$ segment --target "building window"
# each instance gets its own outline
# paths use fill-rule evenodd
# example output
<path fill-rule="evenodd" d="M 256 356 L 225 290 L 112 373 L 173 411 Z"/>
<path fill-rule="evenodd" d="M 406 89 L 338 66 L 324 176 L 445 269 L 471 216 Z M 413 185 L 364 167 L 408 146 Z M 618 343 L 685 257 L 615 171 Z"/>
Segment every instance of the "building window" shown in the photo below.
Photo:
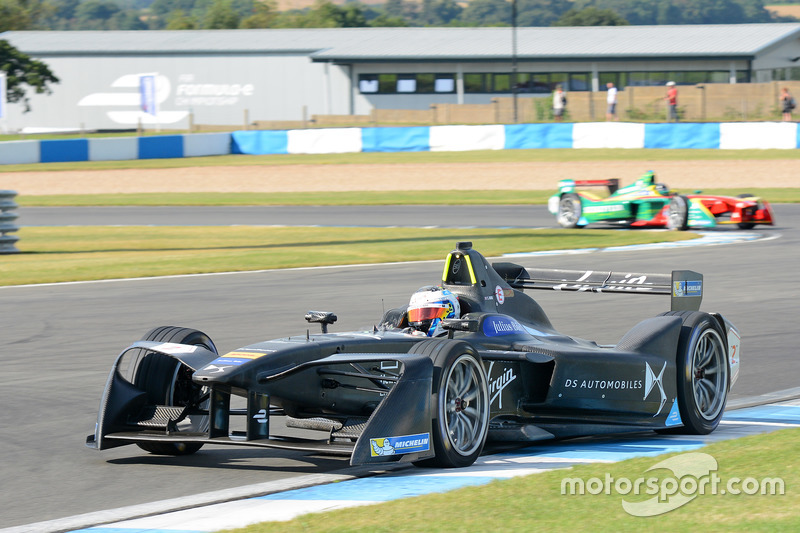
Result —
<path fill-rule="evenodd" d="M 363 94 L 378 93 L 379 89 L 379 84 L 377 75 L 360 75 L 359 78 L 359 91 Z"/>
<path fill-rule="evenodd" d="M 397 93 L 413 93 L 417 92 L 417 81 L 415 75 L 399 75 L 397 82 Z"/>
<path fill-rule="evenodd" d="M 437 75 L 435 79 L 434 86 L 434 92 L 439 93 L 455 93 L 455 77 L 452 75 Z"/>
<path fill-rule="evenodd" d="M 360 74 L 358 83 L 359 91 L 363 94 L 418 94 L 455 93 L 455 74 L 439 74 L 427 73 L 425 74 Z"/>

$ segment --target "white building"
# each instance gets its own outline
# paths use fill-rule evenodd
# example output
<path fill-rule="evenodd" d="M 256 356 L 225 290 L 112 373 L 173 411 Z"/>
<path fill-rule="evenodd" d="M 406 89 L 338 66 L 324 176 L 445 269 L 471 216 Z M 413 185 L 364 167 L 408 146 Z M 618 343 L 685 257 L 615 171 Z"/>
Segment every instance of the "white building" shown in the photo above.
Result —
<path fill-rule="evenodd" d="M 512 28 L 379 28 L 167 31 L 89 31 L 5 32 L 0 37 L 31 57 L 45 61 L 60 81 L 49 95 L 31 95 L 32 112 L 23 114 L 21 104 L 10 104 L 6 126 L 11 131 L 46 129 L 131 129 L 140 123 L 180 129 L 188 128 L 190 112 L 198 124 L 234 125 L 249 121 L 301 120 L 315 114 L 367 114 L 373 109 L 425 109 L 436 103 L 488 103 L 493 97 L 511 95 L 515 76 L 517 93 L 548 94 L 557 83 L 570 91 L 603 90 L 609 80 L 621 88 L 638 85 L 662 85 L 669 79 L 679 84 L 760 82 L 800 78 L 800 24 L 749 24 L 739 25 L 641 26 L 550 28 L 517 28 L 514 48 Z M 139 87 L 142 74 L 156 74 L 157 114 L 143 112 Z"/>

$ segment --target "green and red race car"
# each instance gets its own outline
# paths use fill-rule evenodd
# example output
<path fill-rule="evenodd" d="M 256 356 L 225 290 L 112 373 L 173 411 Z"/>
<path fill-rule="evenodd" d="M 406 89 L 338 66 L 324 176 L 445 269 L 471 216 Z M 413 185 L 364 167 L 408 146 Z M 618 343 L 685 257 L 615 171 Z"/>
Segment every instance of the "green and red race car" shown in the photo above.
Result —
<path fill-rule="evenodd" d="M 579 180 L 567 179 L 559 181 L 559 192 L 549 199 L 548 208 L 563 228 L 579 228 L 594 223 L 602 223 L 635 227 L 664 227 L 676 230 L 711 228 L 723 224 L 737 224 L 740 229 L 750 229 L 759 224 L 773 225 L 774 218 L 769 203 L 750 194 L 742 194 L 735 197 L 698 194 L 683 195 L 671 190 L 663 183 L 656 183 L 654 172 L 650 171 L 630 185 L 619 189 L 619 179 L 595 180 Z M 602 197 L 587 191 L 578 190 L 579 187 L 595 187 L 606 186 L 610 195 Z"/>

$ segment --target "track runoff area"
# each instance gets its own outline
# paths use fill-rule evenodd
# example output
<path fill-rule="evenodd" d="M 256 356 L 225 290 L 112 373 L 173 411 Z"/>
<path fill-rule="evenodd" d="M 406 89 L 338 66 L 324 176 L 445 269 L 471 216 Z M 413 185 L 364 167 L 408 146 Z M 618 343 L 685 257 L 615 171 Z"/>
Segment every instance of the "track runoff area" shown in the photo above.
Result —
<path fill-rule="evenodd" d="M 650 432 L 579 439 L 551 444 L 541 444 L 511 451 L 484 455 L 470 467 L 455 469 L 426 469 L 403 465 L 389 465 L 387 474 L 375 475 L 368 471 L 344 474 L 318 474 L 75 516 L 67 518 L 2 529 L 0 533 L 42 533 L 70 531 L 84 533 L 206 533 L 264 522 L 289 520 L 304 514 L 360 506 L 486 484 L 492 481 L 537 473 L 582 463 L 610 463 L 638 457 L 654 457 L 668 453 L 695 454 L 696 470 L 688 472 L 702 479 L 714 474 L 717 466 L 712 456 L 693 451 L 711 443 L 793 427 L 800 427 L 800 388 L 730 402 L 717 431 L 705 436 L 659 435 Z M 677 483 L 686 472 L 685 466 L 676 465 L 674 483 L 661 485 L 657 496 L 645 502 L 630 504 L 623 495 L 634 488 L 621 483 L 607 487 L 608 480 L 592 478 L 588 480 L 571 479 L 566 471 L 562 491 L 566 494 L 597 494 L 608 490 L 621 492 L 620 503 L 630 515 L 651 516 L 666 512 L 690 501 L 683 498 Z M 704 234 L 702 238 L 685 242 L 694 245 L 732 244 L 765 237 L 744 231 L 726 234 Z M 764 488 L 756 480 L 748 478 L 743 485 L 718 488 L 714 490 L 738 490 L 746 494 L 754 488 L 760 492 Z M 634 245 L 601 251 L 618 251 L 642 248 Z M 670 469 L 669 459 L 658 464 L 662 468 Z M 781 490 L 781 486 L 769 486 L 768 490 Z M 679 502 L 669 499 L 676 494 Z M 555 253 L 570 253 L 564 249 Z"/>
<path fill-rule="evenodd" d="M 250 486 L 83 515 L 0 530 L 5 533 L 73 531 L 83 533 L 204 533 L 247 526 L 255 523 L 289 520 L 304 514 L 366 505 L 487 484 L 492 481 L 533 474 L 583 463 L 610 463 L 638 457 L 653 457 L 653 467 L 669 469 L 674 475 L 659 480 L 656 495 L 646 501 L 628 502 L 624 494 L 633 494 L 633 483 L 650 480 L 643 471 L 641 479 L 572 478 L 568 469 L 560 486 L 563 495 L 599 494 L 608 491 L 619 495 L 620 504 L 630 515 L 643 517 L 661 514 L 691 502 L 692 496 L 683 495 L 686 476 L 698 483 L 709 481 L 704 491 L 713 490 L 720 494 L 728 493 L 753 494 L 768 490 L 767 494 L 782 494 L 784 489 L 775 478 L 722 479 L 716 474 L 717 464 L 714 457 L 695 451 L 711 443 L 800 426 L 800 392 L 800 388 L 732 402 L 715 433 L 704 436 L 660 435 L 649 432 L 560 442 L 481 456 L 472 466 L 458 469 L 426 469 L 400 465 L 386 474 L 364 477 L 322 474 Z M 682 454 L 659 462 L 655 457 L 669 453 Z M 638 493 L 643 494 L 648 485 L 642 484 Z"/>

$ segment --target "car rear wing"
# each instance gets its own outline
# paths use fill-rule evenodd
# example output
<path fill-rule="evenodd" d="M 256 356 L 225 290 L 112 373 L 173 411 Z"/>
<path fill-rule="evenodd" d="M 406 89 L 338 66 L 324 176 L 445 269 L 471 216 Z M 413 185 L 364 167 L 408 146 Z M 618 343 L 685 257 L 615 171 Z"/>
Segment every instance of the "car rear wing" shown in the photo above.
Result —
<path fill-rule="evenodd" d="M 609 179 L 587 180 L 576 180 L 568 179 L 559 181 L 559 187 L 561 192 L 573 192 L 576 187 L 607 187 L 610 194 L 614 194 L 619 188 L 619 178 L 613 178 Z"/>
<path fill-rule="evenodd" d="M 624 293 L 666 295 L 671 296 L 671 311 L 692 310 L 699 310 L 702 301 L 703 283 L 703 274 L 688 270 L 676 270 L 669 274 L 665 274 L 547 269 L 536 269 L 530 270 L 512 263 L 494 263 L 493 267 L 513 289 L 534 289 L 605 293 Z"/>

